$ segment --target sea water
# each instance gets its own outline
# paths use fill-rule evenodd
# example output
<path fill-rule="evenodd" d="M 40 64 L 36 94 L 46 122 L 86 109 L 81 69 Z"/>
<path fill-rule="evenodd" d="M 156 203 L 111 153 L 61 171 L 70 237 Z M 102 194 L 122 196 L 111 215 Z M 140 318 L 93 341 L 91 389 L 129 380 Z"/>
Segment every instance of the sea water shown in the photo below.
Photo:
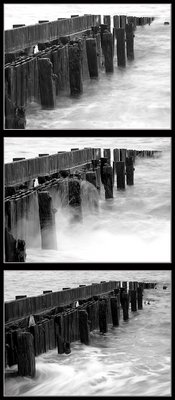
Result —
<path fill-rule="evenodd" d="M 104 69 L 100 71 L 98 79 L 89 80 L 84 82 L 83 94 L 76 99 L 61 95 L 57 98 L 55 110 L 42 110 L 40 104 L 32 103 L 26 109 L 27 121 L 26 129 L 53 129 L 57 130 L 70 129 L 153 129 L 171 129 L 171 123 L 171 45 L 171 4 L 41 4 L 17 4 L 13 7 L 7 3 L 4 8 L 4 29 L 11 29 L 13 24 L 34 24 L 43 19 L 52 21 L 62 17 L 69 18 L 73 13 L 81 16 L 85 14 L 110 15 L 113 27 L 113 15 L 148 16 L 154 16 L 155 20 L 150 25 L 138 26 L 135 32 L 135 58 L 133 62 L 128 62 L 125 69 L 117 67 L 116 46 L 114 53 L 114 73 L 106 74 Z M 164 21 L 168 21 L 170 25 L 164 25 Z"/>
<path fill-rule="evenodd" d="M 4 139 L 4 155 L 5 163 L 11 162 L 13 157 L 22 157 L 29 158 L 36 157 L 40 152 L 52 154 L 62 150 L 70 151 L 71 148 L 98 147 L 102 149 L 102 154 L 104 148 L 110 148 L 112 157 L 114 148 L 124 148 L 138 150 L 157 150 L 162 151 L 159 158 L 137 158 L 135 163 L 134 180 L 134 186 L 126 186 L 125 192 L 117 190 L 115 176 L 114 192 L 114 199 L 105 200 L 104 186 L 102 184 L 100 194 L 96 194 L 99 199 L 99 206 L 96 210 L 90 205 L 88 211 L 85 206 L 87 202 L 85 197 L 83 205 L 83 218 L 80 222 L 72 223 L 69 210 L 58 205 L 56 216 L 57 250 L 43 250 L 40 245 L 34 248 L 27 247 L 27 263 L 39 262 L 37 263 L 83 262 L 171 262 L 171 139 L 167 137 L 69 137 L 30 137 L 24 138 L 10 137 Z"/>
<path fill-rule="evenodd" d="M 16 376 L 17 365 L 7 369 L 8 377 L 4 382 L 4 391 L 6 396 L 133 396 L 171 396 L 171 272 L 167 270 L 131 270 L 118 270 L 117 264 L 115 270 L 106 269 L 96 270 L 93 266 L 88 270 L 51 270 L 18 270 L 4 271 L 4 293 L 5 301 L 14 299 L 15 295 L 24 294 L 28 296 L 39 295 L 44 290 L 61 290 L 64 286 L 76 287 L 80 284 L 89 284 L 103 280 L 109 280 L 157 282 L 157 289 L 144 290 L 143 309 L 135 312 L 129 312 L 129 321 L 124 322 L 121 311 L 120 327 L 115 328 L 108 324 L 108 332 L 103 335 L 100 334 L 98 329 L 90 333 L 90 345 L 86 346 L 78 341 L 71 344 L 71 353 L 61 355 L 57 353 L 57 349 L 51 350 L 44 354 L 36 357 L 36 375 L 34 379 Z M 167 289 L 163 291 L 163 285 L 167 285 Z"/>

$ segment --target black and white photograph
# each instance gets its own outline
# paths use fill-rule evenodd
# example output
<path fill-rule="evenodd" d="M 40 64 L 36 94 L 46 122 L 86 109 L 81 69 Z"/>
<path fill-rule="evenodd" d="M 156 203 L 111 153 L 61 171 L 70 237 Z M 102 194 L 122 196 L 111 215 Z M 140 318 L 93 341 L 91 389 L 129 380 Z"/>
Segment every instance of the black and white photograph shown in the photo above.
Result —
<path fill-rule="evenodd" d="M 118 270 L 117 265 L 115 270 L 52 270 L 4 270 L 5 322 L 5 396 L 15 397 L 72 396 L 82 396 L 149 397 L 164 397 L 171 396 L 171 270 Z"/>
<path fill-rule="evenodd" d="M 5 204 L 4 208 L 5 218 L 5 262 L 49 263 L 80 262 L 116 262 L 142 263 L 149 262 L 171 263 L 171 138 L 165 137 L 38 137 L 5 137 L 4 144 Z"/>
<path fill-rule="evenodd" d="M 110 130 L 137 130 L 141 129 L 154 130 L 171 129 L 171 4 L 143 4 L 139 3 L 133 4 L 91 4 L 49 4 L 4 4 L 4 23 L 5 87 L 4 124 L 5 130 L 14 129 L 39 130 Z"/>
<path fill-rule="evenodd" d="M 3 3 L 3 91 L 2 180 L 3 242 L 1 250 L 3 265 L 1 277 L 3 310 L 2 346 L 3 350 L 3 397 L 27 397 L 173 397 L 172 382 L 172 247 L 172 158 L 173 152 L 171 91 L 172 3 L 52 3 Z"/>

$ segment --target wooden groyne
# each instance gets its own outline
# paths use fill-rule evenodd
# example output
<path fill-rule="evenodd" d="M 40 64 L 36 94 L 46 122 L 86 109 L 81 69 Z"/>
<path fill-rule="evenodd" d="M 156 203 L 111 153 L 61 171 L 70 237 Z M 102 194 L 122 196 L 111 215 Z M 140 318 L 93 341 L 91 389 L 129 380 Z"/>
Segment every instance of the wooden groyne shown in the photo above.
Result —
<path fill-rule="evenodd" d="M 49 350 L 57 348 L 58 354 L 71 353 L 71 343 L 79 340 L 84 344 L 89 345 L 91 341 L 90 336 L 90 332 L 94 330 L 100 331 L 101 334 L 105 334 L 108 330 L 108 325 L 111 324 L 115 327 L 120 325 L 121 314 L 123 314 L 123 320 L 128 321 L 130 316 L 130 312 L 135 312 L 143 309 L 143 289 L 156 289 L 156 283 L 138 282 L 102 281 L 99 283 L 93 283 L 90 285 L 80 285 L 76 288 L 65 288 L 61 291 L 53 292 L 51 290 L 45 291 L 40 296 L 28 297 L 25 295 L 18 295 L 14 301 L 5 302 L 5 366 L 18 365 L 18 374 L 22 376 L 27 376 L 34 377 L 36 372 L 35 363 L 35 357 Z"/>
<path fill-rule="evenodd" d="M 89 191 L 89 196 L 92 200 L 94 208 L 98 210 L 98 200 L 101 187 L 104 187 L 105 200 L 113 198 L 114 183 L 118 190 L 126 190 L 127 186 L 134 186 L 134 179 L 135 163 L 138 158 L 147 157 L 156 157 L 160 155 L 160 151 L 116 149 L 113 150 L 113 163 L 112 165 L 111 149 L 104 149 L 103 156 L 100 148 L 86 148 L 81 150 L 74 149 L 70 152 L 59 152 L 53 155 L 40 154 L 40 156 L 32 159 L 18 159 L 12 163 L 5 164 L 5 262 L 24 262 L 26 258 L 26 247 L 33 247 L 36 238 L 40 238 L 41 247 L 44 249 L 57 249 L 55 215 L 59 206 L 70 211 L 74 216 L 74 221 L 82 220 L 82 201 L 83 185 L 88 183 L 87 191 Z"/>
<path fill-rule="evenodd" d="M 51 109 L 55 107 L 57 98 L 64 93 L 71 96 L 80 95 L 83 91 L 83 82 L 88 79 L 98 78 L 100 69 L 105 68 L 106 73 L 112 73 L 114 70 L 114 50 L 116 45 L 117 59 L 117 63 L 119 67 L 126 67 L 126 58 L 131 62 L 134 58 L 134 32 L 137 26 L 150 25 L 154 18 L 147 17 L 139 18 L 127 16 L 113 16 L 113 32 L 111 32 L 111 16 L 104 16 L 104 23 L 101 24 L 101 15 L 85 15 L 81 17 L 76 17 L 49 22 L 44 22 L 33 25 L 17 27 L 13 29 L 5 31 L 5 129 L 25 129 L 26 123 L 26 105 L 33 101 L 40 103 L 43 109 L 47 108 Z M 38 51 L 34 52 L 34 46 L 38 46 Z"/>

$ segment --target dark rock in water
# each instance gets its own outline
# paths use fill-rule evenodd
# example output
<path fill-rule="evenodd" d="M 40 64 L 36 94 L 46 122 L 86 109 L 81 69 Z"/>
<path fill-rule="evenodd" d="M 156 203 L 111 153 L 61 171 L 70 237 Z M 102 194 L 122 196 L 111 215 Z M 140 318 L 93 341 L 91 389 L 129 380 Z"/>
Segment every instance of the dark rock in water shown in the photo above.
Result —
<path fill-rule="evenodd" d="M 169 25 L 169 22 L 165 21 L 164 24 L 165 25 Z"/>
<path fill-rule="evenodd" d="M 163 287 L 164 291 L 167 287 L 165 284 Z"/>

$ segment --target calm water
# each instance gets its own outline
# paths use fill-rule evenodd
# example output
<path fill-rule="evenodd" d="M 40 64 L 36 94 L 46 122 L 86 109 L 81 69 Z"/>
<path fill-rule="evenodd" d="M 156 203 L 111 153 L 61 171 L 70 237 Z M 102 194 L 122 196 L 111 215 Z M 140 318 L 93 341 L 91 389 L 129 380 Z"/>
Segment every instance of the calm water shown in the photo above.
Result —
<path fill-rule="evenodd" d="M 99 206 L 98 211 L 94 211 L 93 204 L 84 196 L 83 201 L 83 219 L 81 223 L 71 224 L 71 212 L 57 204 L 56 223 L 58 250 L 42 250 L 39 239 L 34 237 L 35 248 L 27 248 L 27 262 L 105 262 L 171 262 L 171 234 L 170 230 L 171 208 L 171 167 L 170 163 L 171 143 L 170 138 L 137 138 L 91 137 L 87 138 L 80 137 L 60 138 L 4 138 L 4 150 L 5 162 L 10 162 L 13 157 L 24 157 L 29 158 L 37 156 L 40 152 L 53 154 L 61 150 L 69 150 L 74 147 L 82 148 L 86 147 L 117 148 L 162 150 L 161 158 L 153 158 L 137 159 L 135 166 L 135 184 L 124 191 L 117 191 L 116 181 L 114 187 L 114 198 L 106 201 L 103 186 L 99 196 L 96 191 L 95 196 L 99 199 Z"/>
<path fill-rule="evenodd" d="M 34 379 L 18 377 L 8 378 L 5 382 L 5 396 L 112 396 L 170 396 L 171 392 L 171 301 L 171 271 L 136 271 L 104 270 L 78 271 L 74 270 L 46 271 L 25 271 L 4 271 L 4 280 L 5 300 L 12 300 L 16 294 L 38 295 L 47 289 L 58 290 L 65 286 L 75 287 L 80 284 L 88 284 L 105 280 L 128 280 L 153 281 L 158 283 L 157 290 L 144 290 L 144 301 L 150 300 L 150 305 L 144 304 L 143 310 L 130 314 L 129 322 L 123 322 L 121 317 L 119 328 L 114 328 L 110 325 L 107 333 L 103 335 L 99 334 L 98 330 L 92 332 L 90 346 L 86 346 L 77 341 L 71 344 L 71 355 L 58 355 L 56 349 L 48 352 L 36 358 L 36 375 Z M 163 290 L 163 284 L 167 284 L 167 289 Z M 16 370 L 16 366 L 10 369 Z"/>
<path fill-rule="evenodd" d="M 170 129 L 171 125 L 170 116 L 170 94 L 171 90 L 170 73 L 171 31 L 171 10 L 169 4 L 56 4 L 32 4 L 18 4 L 14 7 L 5 4 L 5 29 L 10 29 L 14 23 L 35 24 L 40 19 L 54 20 L 60 17 L 68 17 L 72 14 L 84 15 L 86 13 L 92 14 L 111 15 L 122 14 L 140 16 L 152 16 L 157 17 L 150 26 L 138 27 L 135 33 L 135 60 L 127 65 L 125 70 L 117 68 L 116 50 L 114 54 L 114 73 L 106 75 L 103 69 L 100 73 L 98 80 L 92 80 L 84 83 L 84 93 L 76 100 L 62 95 L 57 100 L 56 108 L 51 111 L 43 111 L 40 106 L 32 102 L 27 108 L 27 124 L 26 129 L 137 129 Z M 163 25 L 164 21 L 169 21 L 170 25 Z"/>

